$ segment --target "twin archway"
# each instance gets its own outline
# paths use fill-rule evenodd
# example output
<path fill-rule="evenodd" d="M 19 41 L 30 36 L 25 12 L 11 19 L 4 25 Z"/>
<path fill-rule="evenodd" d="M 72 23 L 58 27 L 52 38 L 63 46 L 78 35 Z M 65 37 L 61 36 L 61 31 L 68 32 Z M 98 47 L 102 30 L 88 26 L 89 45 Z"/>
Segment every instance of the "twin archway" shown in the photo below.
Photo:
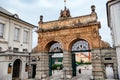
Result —
<path fill-rule="evenodd" d="M 53 75 L 52 74 L 52 67 L 51 69 L 52 63 L 52 55 L 55 53 L 63 53 L 63 57 L 64 61 L 63 60 L 63 65 L 66 70 L 68 70 L 67 73 L 68 71 L 68 75 L 76 76 L 76 65 L 75 67 L 76 63 L 75 58 L 75 54 L 73 53 L 78 52 L 85 51 L 85 49 L 87 53 L 87 50 L 90 50 L 90 46 L 88 41 L 84 39 L 75 39 L 73 40 L 69 43 L 65 43 L 64 45 L 63 43 L 56 41 L 51 41 L 46 45 L 44 49 L 46 49 L 44 51 L 49 54 L 49 76 Z M 65 48 L 66 47 L 68 48 Z"/>
<path fill-rule="evenodd" d="M 83 39 L 75 39 L 73 40 L 69 43 L 62 44 L 64 43 L 57 41 L 52 41 L 48 42 L 44 49 L 44 51 L 48 53 L 51 52 L 62 52 L 66 49 L 68 50 L 66 51 L 75 51 L 86 50 L 90 50 L 91 48 L 90 44 L 87 40 Z M 66 46 L 65 47 L 65 45 L 66 45 Z M 68 48 L 66 48 L 66 47 L 67 47 Z"/>

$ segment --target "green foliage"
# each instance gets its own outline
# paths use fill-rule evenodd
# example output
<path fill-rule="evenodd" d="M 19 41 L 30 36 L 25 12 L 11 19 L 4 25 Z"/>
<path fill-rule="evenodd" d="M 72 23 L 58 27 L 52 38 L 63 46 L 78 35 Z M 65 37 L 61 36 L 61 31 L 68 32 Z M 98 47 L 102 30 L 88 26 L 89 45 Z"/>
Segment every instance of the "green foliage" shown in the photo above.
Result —
<path fill-rule="evenodd" d="M 60 69 L 58 70 L 63 69 L 63 65 L 61 64 L 53 64 L 52 66 L 52 70 L 57 70 Z"/>
<path fill-rule="evenodd" d="M 76 62 L 76 64 L 80 65 L 84 65 L 84 64 L 88 65 L 92 63 L 90 62 Z"/>
<path fill-rule="evenodd" d="M 81 65 L 83 63 L 79 62 L 76 62 L 76 64 Z"/>

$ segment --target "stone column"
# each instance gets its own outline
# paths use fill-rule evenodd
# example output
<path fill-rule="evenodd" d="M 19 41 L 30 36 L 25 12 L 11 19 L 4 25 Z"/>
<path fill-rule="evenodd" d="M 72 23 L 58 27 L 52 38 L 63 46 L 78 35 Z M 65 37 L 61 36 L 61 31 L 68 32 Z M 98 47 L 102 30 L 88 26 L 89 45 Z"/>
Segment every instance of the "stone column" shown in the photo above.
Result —
<path fill-rule="evenodd" d="M 92 69 L 93 77 L 95 80 L 99 79 L 100 80 L 104 80 L 104 72 L 102 66 L 102 61 L 101 54 L 101 50 L 99 49 L 94 49 L 92 52 L 92 63 L 93 71 Z"/>
<path fill-rule="evenodd" d="M 119 80 L 120 78 L 120 46 L 116 47 L 116 52 L 117 58 L 118 70 Z"/>
<path fill-rule="evenodd" d="M 29 66 L 28 75 L 28 79 L 31 79 L 32 77 L 32 67 L 30 63 Z"/>
<path fill-rule="evenodd" d="M 110 62 L 113 62 L 113 66 L 114 76 L 115 79 L 119 79 L 118 71 L 118 67 L 117 60 L 116 50 L 113 48 L 114 49 L 110 49 L 109 52 L 111 52 L 112 61 Z"/>
<path fill-rule="evenodd" d="M 72 78 L 72 66 L 71 53 L 68 51 L 64 51 L 63 54 L 63 67 L 64 65 L 63 72 L 64 70 L 63 74 L 64 80 Z"/>
<path fill-rule="evenodd" d="M 118 76 L 119 78 L 118 72 L 118 68 L 116 63 L 114 63 L 114 68 L 113 66 L 114 73 L 114 77 L 115 79 L 119 79 Z"/>
<path fill-rule="evenodd" d="M 38 80 L 49 80 L 49 69 L 48 65 L 49 67 L 48 62 L 49 62 L 48 53 L 38 53 L 37 57 L 36 55 L 37 59 L 37 63 L 36 74 L 35 79 Z"/>

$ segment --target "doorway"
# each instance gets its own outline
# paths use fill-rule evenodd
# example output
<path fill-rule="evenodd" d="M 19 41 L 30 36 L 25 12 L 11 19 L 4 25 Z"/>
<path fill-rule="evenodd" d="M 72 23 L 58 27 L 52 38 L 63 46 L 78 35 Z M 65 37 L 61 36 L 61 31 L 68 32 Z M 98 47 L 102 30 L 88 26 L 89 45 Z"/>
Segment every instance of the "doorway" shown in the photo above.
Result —
<path fill-rule="evenodd" d="M 113 68 L 113 64 L 105 64 L 105 68 L 106 76 L 107 79 L 114 79 L 114 73 Z"/>
<path fill-rule="evenodd" d="M 60 75 L 64 72 L 62 70 L 63 68 L 62 59 L 63 61 L 63 53 L 61 44 L 58 42 L 52 42 L 52 43 L 49 48 L 48 55 L 49 53 L 49 76 L 53 77 L 54 76 L 55 77 Z"/>
<path fill-rule="evenodd" d="M 49 53 L 49 76 L 55 75 L 54 76 L 57 74 L 61 74 L 63 67 L 63 62 L 62 64 L 63 58 L 63 53 L 57 52 L 59 53 Z"/>
<path fill-rule="evenodd" d="M 19 59 L 15 60 L 15 62 L 13 64 L 13 72 L 12 76 L 13 80 L 16 79 L 20 79 L 20 75 L 21 67 L 21 63 L 22 63 L 20 59 Z"/>
<path fill-rule="evenodd" d="M 85 50 L 84 52 L 82 51 L 76 52 L 72 52 L 72 66 L 73 72 L 73 76 L 76 76 L 80 74 L 87 74 L 85 73 L 83 72 L 87 72 L 87 71 L 92 74 L 92 69 L 91 60 L 90 56 L 91 58 L 91 52 L 90 51 L 92 50 Z M 88 53 L 88 54 L 87 55 L 87 53 Z"/>
<path fill-rule="evenodd" d="M 36 72 L 36 64 L 33 64 L 32 67 L 32 78 L 35 78 Z"/>
<path fill-rule="evenodd" d="M 90 44 L 86 41 L 82 39 L 83 40 L 78 40 L 73 43 L 71 49 L 72 60 L 72 64 L 73 76 L 79 76 L 80 77 L 81 76 L 83 80 L 85 76 L 86 77 L 90 77 L 92 75 L 92 71 L 91 58 L 91 51 L 89 45 Z"/>

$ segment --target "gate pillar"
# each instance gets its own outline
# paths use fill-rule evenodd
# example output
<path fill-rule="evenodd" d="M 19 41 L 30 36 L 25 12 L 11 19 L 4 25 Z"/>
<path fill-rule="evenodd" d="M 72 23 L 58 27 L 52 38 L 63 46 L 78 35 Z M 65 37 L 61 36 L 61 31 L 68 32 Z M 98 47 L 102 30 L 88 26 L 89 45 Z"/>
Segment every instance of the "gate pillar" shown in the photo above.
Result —
<path fill-rule="evenodd" d="M 40 54 L 36 56 L 37 58 L 37 64 L 36 73 L 35 80 L 49 80 L 49 66 L 48 68 L 49 64 L 48 66 L 49 58 L 47 53 L 40 52 L 42 53 L 37 53 Z"/>
<path fill-rule="evenodd" d="M 63 67 L 64 65 L 63 71 L 64 71 L 63 75 L 64 79 L 68 79 L 72 78 L 72 66 L 71 53 L 68 51 L 64 51 L 63 54 Z"/>
<path fill-rule="evenodd" d="M 104 80 L 104 75 L 105 77 L 104 72 L 103 65 L 102 64 L 102 60 L 101 53 L 100 49 L 94 49 L 92 52 L 92 64 L 93 70 L 92 71 L 93 77 L 95 80 L 100 79 L 100 80 Z"/>

